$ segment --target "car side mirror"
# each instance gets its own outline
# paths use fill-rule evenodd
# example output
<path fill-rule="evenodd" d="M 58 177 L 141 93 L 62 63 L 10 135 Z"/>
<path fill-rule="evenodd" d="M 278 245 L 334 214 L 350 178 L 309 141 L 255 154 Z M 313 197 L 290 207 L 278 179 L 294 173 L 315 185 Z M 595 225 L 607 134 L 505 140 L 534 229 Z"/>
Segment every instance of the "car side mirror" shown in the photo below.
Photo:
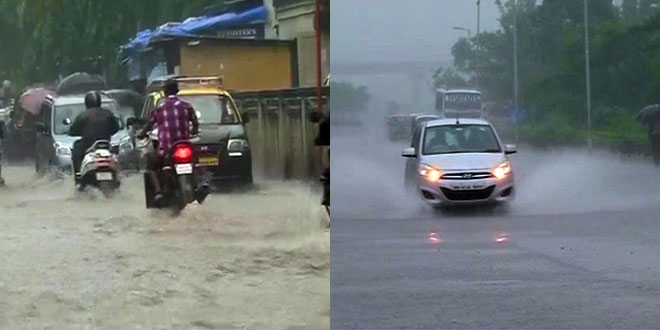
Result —
<path fill-rule="evenodd" d="M 249 115 L 245 112 L 241 114 L 241 117 L 243 121 L 243 123 L 249 123 L 250 119 L 249 120 Z"/>
<path fill-rule="evenodd" d="M 505 145 L 505 154 L 510 155 L 508 154 L 513 154 L 517 153 L 517 149 L 516 145 L 508 144 L 509 145 Z"/>
<path fill-rule="evenodd" d="M 417 157 L 416 153 L 415 148 L 407 148 L 402 151 L 402 156 L 404 157 L 411 158 L 415 158 Z"/>

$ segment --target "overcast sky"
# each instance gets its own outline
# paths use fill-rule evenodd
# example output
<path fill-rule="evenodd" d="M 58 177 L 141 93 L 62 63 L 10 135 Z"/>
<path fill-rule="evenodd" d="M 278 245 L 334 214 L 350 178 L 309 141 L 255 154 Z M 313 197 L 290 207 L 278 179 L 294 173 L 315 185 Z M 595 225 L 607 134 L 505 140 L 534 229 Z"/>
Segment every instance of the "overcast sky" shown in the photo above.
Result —
<path fill-rule="evenodd" d="M 451 58 L 451 47 L 460 37 L 467 36 L 466 32 L 453 30 L 452 27 L 459 26 L 471 29 L 472 35 L 476 34 L 477 18 L 476 0 L 331 0 L 331 62 L 388 61 L 444 61 Z M 494 0 L 481 0 L 481 31 L 499 29 L 499 11 Z"/>

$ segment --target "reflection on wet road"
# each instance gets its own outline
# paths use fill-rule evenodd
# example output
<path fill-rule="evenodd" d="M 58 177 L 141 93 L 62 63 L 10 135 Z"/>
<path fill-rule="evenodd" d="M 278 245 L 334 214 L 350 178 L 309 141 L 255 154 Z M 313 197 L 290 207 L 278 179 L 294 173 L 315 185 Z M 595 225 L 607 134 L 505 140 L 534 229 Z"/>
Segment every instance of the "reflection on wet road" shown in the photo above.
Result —
<path fill-rule="evenodd" d="M 28 168 L 2 168 L 10 186 L 0 192 L 0 249 L 4 252 L 0 268 L 0 323 L 2 328 L 35 327 L 74 328 L 88 326 L 92 328 L 127 328 L 135 324 L 150 328 L 262 329 L 286 329 L 292 327 L 329 328 L 329 232 L 319 226 L 318 208 L 319 193 L 303 183 L 266 182 L 247 194 L 213 194 L 203 206 L 193 205 L 176 218 L 165 212 L 145 210 L 140 176 L 132 176 L 123 180 L 120 194 L 108 202 L 97 193 L 75 199 L 71 182 L 47 178 L 36 179 Z"/>

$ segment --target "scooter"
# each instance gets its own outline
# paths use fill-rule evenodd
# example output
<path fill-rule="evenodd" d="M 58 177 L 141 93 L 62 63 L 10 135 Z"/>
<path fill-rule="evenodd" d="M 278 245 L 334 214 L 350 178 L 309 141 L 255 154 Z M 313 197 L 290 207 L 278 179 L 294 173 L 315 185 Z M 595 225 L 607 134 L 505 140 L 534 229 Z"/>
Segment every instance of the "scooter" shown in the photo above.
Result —
<path fill-rule="evenodd" d="M 77 179 L 78 187 L 79 191 L 83 191 L 88 186 L 93 186 L 99 189 L 107 199 L 120 187 L 120 182 L 118 172 L 118 162 L 116 156 L 111 151 L 110 141 L 104 140 L 97 140 L 91 147 L 87 149 L 81 164 L 81 169 L 79 179 Z"/>
<path fill-rule="evenodd" d="M 144 173 L 144 177 L 146 208 L 151 209 L 156 208 L 160 209 L 165 208 L 170 208 L 176 213 L 181 212 L 187 205 L 196 201 L 200 204 L 202 204 L 210 192 L 209 186 L 199 182 L 201 169 L 196 157 L 192 140 L 190 141 L 181 141 L 175 144 L 170 152 L 163 161 L 163 165 L 157 172 L 158 177 L 161 187 L 163 197 L 159 203 L 154 202 L 155 191 L 148 173 Z M 154 144 L 154 148 L 157 148 L 157 140 L 154 133 L 149 135 Z"/>

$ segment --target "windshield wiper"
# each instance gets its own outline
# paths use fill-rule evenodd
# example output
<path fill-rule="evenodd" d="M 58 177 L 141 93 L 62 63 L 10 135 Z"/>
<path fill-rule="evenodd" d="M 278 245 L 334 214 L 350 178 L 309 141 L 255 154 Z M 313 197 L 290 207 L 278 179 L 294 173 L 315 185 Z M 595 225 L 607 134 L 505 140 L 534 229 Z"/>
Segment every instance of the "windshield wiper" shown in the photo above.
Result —
<path fill-rule="evenodd" d="M 485 150 L 475 151 L 473 152 L 482 153 L 498 153 L 502 151 L 498 149 L 487 149 Z"/>

